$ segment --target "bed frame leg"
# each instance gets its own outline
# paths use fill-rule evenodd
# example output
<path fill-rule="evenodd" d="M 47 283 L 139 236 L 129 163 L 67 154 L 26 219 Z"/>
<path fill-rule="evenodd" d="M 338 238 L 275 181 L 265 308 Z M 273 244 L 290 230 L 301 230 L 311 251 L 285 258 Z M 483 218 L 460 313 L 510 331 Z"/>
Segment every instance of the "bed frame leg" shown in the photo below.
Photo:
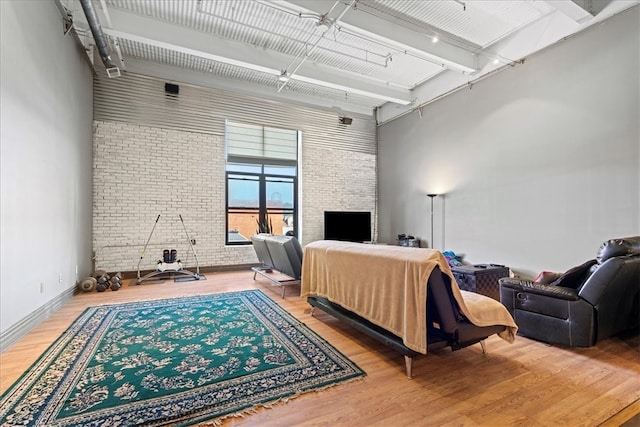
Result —
<path fill-rule="evenodd" d="M 413 358 L 409 356 L 405 355 L 404 357 L 405 361 L 406 374 L 408 379 L 412 379 L 412 364 Z"/>
<path fill-rule="evenodd" d="M 481 340 L 480 342 L 482 349 L 483 354 L 487 354 L 486 346 L 485 341 L 486 340 Z"/>

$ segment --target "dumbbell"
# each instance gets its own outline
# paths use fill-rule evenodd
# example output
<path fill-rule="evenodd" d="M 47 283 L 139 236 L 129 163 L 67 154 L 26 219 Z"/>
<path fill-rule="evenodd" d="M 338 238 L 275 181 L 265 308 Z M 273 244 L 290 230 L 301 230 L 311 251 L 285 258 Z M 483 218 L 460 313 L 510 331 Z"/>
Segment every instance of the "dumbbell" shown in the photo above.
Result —
<path fill-rule="evenodd" d="M 94 273 L 93 277 L 97 279 L 98 284 L 104 284 L 108 282 L 110 278 L 109 274 L 106 271 L 102 270 L 96 270 Z"/>
<path fill-rule="evenodd" d="M 93 275 L 97 282 L 97 284 L 95 289 L 99 292 L 104 292 L 109 286 L 109 281 L 110 277 L 106 271 L 102 270 L 96 270 Z"/>
<path fill-rule="evenodd" d="M 95 270 L 92 276 L 93 277 L 97 279 L 102 276 L 107 275 L 107 273 L 105 270 L 97 269 L 99 270 Z"/>
<path fill-rule="evenodd" d="M 112 291 L 116 291 L 120 289 L 121 286 L 122 274 L 119 272 L 110 278 L 110 288 Z"/>

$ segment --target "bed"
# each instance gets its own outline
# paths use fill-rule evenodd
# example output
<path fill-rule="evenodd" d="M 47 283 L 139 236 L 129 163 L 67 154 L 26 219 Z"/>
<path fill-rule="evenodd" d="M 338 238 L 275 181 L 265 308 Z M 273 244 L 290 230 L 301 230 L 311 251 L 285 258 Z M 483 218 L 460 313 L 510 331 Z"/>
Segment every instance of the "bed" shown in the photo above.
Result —
<path fill-rule="evenodd" d="M 412 359 L 436 347 L 449 346 L 454 350 L 480 342 L 486 352 L 483 339 L 495 334 L 512 343 L 518 327 L 504 306 L 491 298 L 460 290 L 443 255 L 437 250 L 385 245 L 375 245 L 334 241 L 318 241 L 306 245 L 302 265 L 301 294 L 311 305 L 348 322 L 359 330 L 379 340 L 404 354 L 407 377 L 412 378 Z"/>

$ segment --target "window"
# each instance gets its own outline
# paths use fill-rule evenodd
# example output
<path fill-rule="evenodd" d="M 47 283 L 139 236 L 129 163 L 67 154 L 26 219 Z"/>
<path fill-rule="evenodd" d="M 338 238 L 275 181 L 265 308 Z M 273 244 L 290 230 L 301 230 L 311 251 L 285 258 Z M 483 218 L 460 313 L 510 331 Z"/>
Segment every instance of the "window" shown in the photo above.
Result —
<path fill-rule="evenodd" d="M 272 234 L 290 234 L 297 235 L 297 151 L 299 135 L 298 131 L 250 125 L 226 121 L 226 201 L 227 205 L 226 244 L 231 245 L 251 244 L 251 235 L 264 231 L 266 226 Z"/>

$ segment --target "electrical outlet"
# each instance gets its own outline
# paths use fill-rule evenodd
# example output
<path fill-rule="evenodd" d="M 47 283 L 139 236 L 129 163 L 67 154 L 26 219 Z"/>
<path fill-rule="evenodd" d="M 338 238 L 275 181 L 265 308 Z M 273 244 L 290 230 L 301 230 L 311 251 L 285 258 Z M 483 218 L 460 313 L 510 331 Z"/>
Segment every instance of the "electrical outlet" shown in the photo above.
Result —
<path fill-rule="evenodd" d="M 63 277 L 61 272 L 59 275 L 59 283 L 62 284 L 63 282 Z"/>
<path fill-rule="evenodd" d="M 196 245 L 196 239 L 191 239 L 191 243 L 192 245 Z"/>
<path fill-rule="evenodd" d="M 44 293 L 44 283 L 41 282 L 40 285 L 40 293 Z"/>

